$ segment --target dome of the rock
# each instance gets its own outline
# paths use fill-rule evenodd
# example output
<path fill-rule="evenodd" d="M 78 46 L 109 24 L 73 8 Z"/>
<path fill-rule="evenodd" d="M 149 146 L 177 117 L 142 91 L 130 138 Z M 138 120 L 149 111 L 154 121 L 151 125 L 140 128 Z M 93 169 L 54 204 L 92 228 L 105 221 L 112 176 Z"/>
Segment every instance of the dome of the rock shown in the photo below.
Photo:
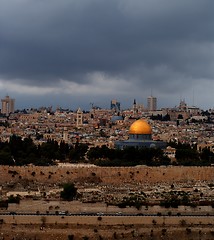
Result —
<path fill-rule="evenodd" d="M 152 131 L 151 127 L 145 120 L 141 119 L 140 119 L 138 120 L 137 120 L 131 125 L 129 130 L 129 134 L 133 134 L 142 135 L 142 134 L 151 135 Z"/>
<path fill-rule="evenodd" d="M 133 123 L 130 127 L 129 132 L 129 137 L 127 140 L 121 141 L 116 141 L 115 143 L 115 147 L 119 149 L 124 149 L 128 147 L 143 148 L 156 148 L 165 149 L 167 144 L 165 143 L 167 142 L 159 141 L 154 141 L 152 138 L 152 129 L 150 125 L 145 120 L 141 119 L 134 121 Z"/>

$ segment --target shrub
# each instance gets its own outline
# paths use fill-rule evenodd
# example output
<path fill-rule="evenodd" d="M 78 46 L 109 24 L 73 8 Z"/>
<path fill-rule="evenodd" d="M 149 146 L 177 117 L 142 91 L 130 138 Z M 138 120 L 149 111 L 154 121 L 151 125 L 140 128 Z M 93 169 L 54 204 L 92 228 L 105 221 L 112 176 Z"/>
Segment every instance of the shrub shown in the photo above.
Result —
<path fill-rule="evenodd" d="M 153 219 L 152 221 L 153 225 L 156 225 L 157 223 L 157 221 Z"/>
<path fill-rule="evenodd" d="M 191 233 L 191 229 L 190 228 L 186 228 L 186 233 L 189 234 Z"/>
<path fill-rule="evenodd" d="M 63 186 L 63 191 L 61 191 L 60 195 L 63 200 L 72 201 L 77 194 L 77 188 L 75 187 L 73 183 L 68 183 Z"/>
<path fill-rule="evenodd" d="M 74 235 L 68 235 L 68 240 L 73 240 L 74 239 Z"/>

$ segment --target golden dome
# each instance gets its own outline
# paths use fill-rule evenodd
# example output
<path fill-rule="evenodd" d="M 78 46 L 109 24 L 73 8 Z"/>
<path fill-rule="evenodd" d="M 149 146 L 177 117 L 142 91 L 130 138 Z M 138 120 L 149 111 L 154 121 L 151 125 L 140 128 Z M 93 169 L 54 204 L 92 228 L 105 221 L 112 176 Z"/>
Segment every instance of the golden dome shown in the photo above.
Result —
<path fill-rule="evenodd" d="M 152 132 L 152 130 L 150 126 L 145 120 L 140 119 L 136 121 L 130 126 L 129 133 L 130 134 L 151 134 Z"/>

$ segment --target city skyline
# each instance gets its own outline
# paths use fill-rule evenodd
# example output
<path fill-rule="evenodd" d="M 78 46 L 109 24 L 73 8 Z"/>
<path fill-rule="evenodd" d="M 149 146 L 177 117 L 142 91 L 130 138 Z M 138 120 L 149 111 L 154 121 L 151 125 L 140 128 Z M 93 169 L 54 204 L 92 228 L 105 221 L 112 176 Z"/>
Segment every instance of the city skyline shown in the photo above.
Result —
<path fill-rule="evenodd" d="M 16 99 L 16 108 L 21 108 L 46 106 L 89 109 L 91 103 L 104 108 L 109 108 L 109 102 L 113 99 L 117 99 L 121 104 L 121 108 L 129 108 L 134 100 L 145 105 L 151 89 L 158 100 L 158 108 L 165 107 L 173 107 L 179 103 L 180 99 L 185 99 L 188 105 L 194 105 L 204 109 L 214 108 L 212 90 L 214 86 L 214 63 L 213 12 L 214 2 L 210 0 L 201 1 L 197 0 L 182 1 L 158 0 L 117 0 L 59 1 L 55 0 L 39 1 L 28 0 L 10 1 L 2 0 L 0 4 L 0 94 L 2 98 L 7 94 Z"/>
<path fill-rule="evenodd" d="M 131 104 L 127 107 L 122 107 L 121 109 L 121 102 L 120 102 L 116 99 L 112 99 L 108 105 L 106 102 L 104 107 L 96 104 L 97 103 L 91 102 L 84 105 L 89 106 L 89 107 L 84 108 L 80 106 L 77 108 L 71 106 L 67 107 L 65 107 L 58 105 L 57 106 L 49 105 L 34 106 L 28 105 L 28 106 L 24 108 L 20 108 L 16 106 L 15 105 L 16 99 L 12 98 L 8 95 L 5 96 L 5 97 L 1 99 L 1 113 L 8 115 L 15 112 L 16 111 L 20 111 L 34 109 L 34 110 L 39 109 L 50 109 L 53 111 L 57 111 L 58 109 L 65 110 L 78 111 L 76 112 L 88 111 L 92 109 L 99 109 L 114 110 L 115 114 L 124 111 L 129 110 L 133 110 L 135 113 L 139 111 L 147 111 L 151 112 L 160 111 L 166 109 L 178 109 L 186 111 L 187 109 L 191 109 L 206 110 L 214 110 L 214 109 L 203 109 L 198 107 L 194 105 L 189 104 L 184 100 L 186 99 L 180 99 L 180 100 L 175 106 L 167 107 L 165 106 L 158 108 L 158 99 L 154 96 L 148 96 L 147 99 L 147 103 L 137 102 L 135 98 L 132 104 Z"/>

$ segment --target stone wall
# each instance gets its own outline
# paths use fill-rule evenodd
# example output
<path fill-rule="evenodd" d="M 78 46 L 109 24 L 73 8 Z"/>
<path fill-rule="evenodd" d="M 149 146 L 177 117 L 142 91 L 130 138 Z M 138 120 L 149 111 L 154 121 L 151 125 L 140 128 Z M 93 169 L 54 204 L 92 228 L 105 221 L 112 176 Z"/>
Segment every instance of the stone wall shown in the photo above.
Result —
<path fill-rule="evenodd" d="M 12 182 L 16 182 L 22 179 L 26 179 L 38 182 L 43 184 L 48 183 L 62 183 L 71 181 L 72 182 L 81 182 L 85 181 L 89 182 L 118 183 L 132 183 L 133 181 L 141 183 L 160 183 L 166 182 L 170 183 L 175 182 L 202 181 L 213 181 L 214 177 L 214 167 L 183 167 L 179 166 L 157 167 L 140 166 L 134 167 L 102 167 L 75 165 L 69 166 L 49 166 L 51 167 L 33 166 L 16 167 L 6 166 L 0 166 L 0 184 Z"/>

